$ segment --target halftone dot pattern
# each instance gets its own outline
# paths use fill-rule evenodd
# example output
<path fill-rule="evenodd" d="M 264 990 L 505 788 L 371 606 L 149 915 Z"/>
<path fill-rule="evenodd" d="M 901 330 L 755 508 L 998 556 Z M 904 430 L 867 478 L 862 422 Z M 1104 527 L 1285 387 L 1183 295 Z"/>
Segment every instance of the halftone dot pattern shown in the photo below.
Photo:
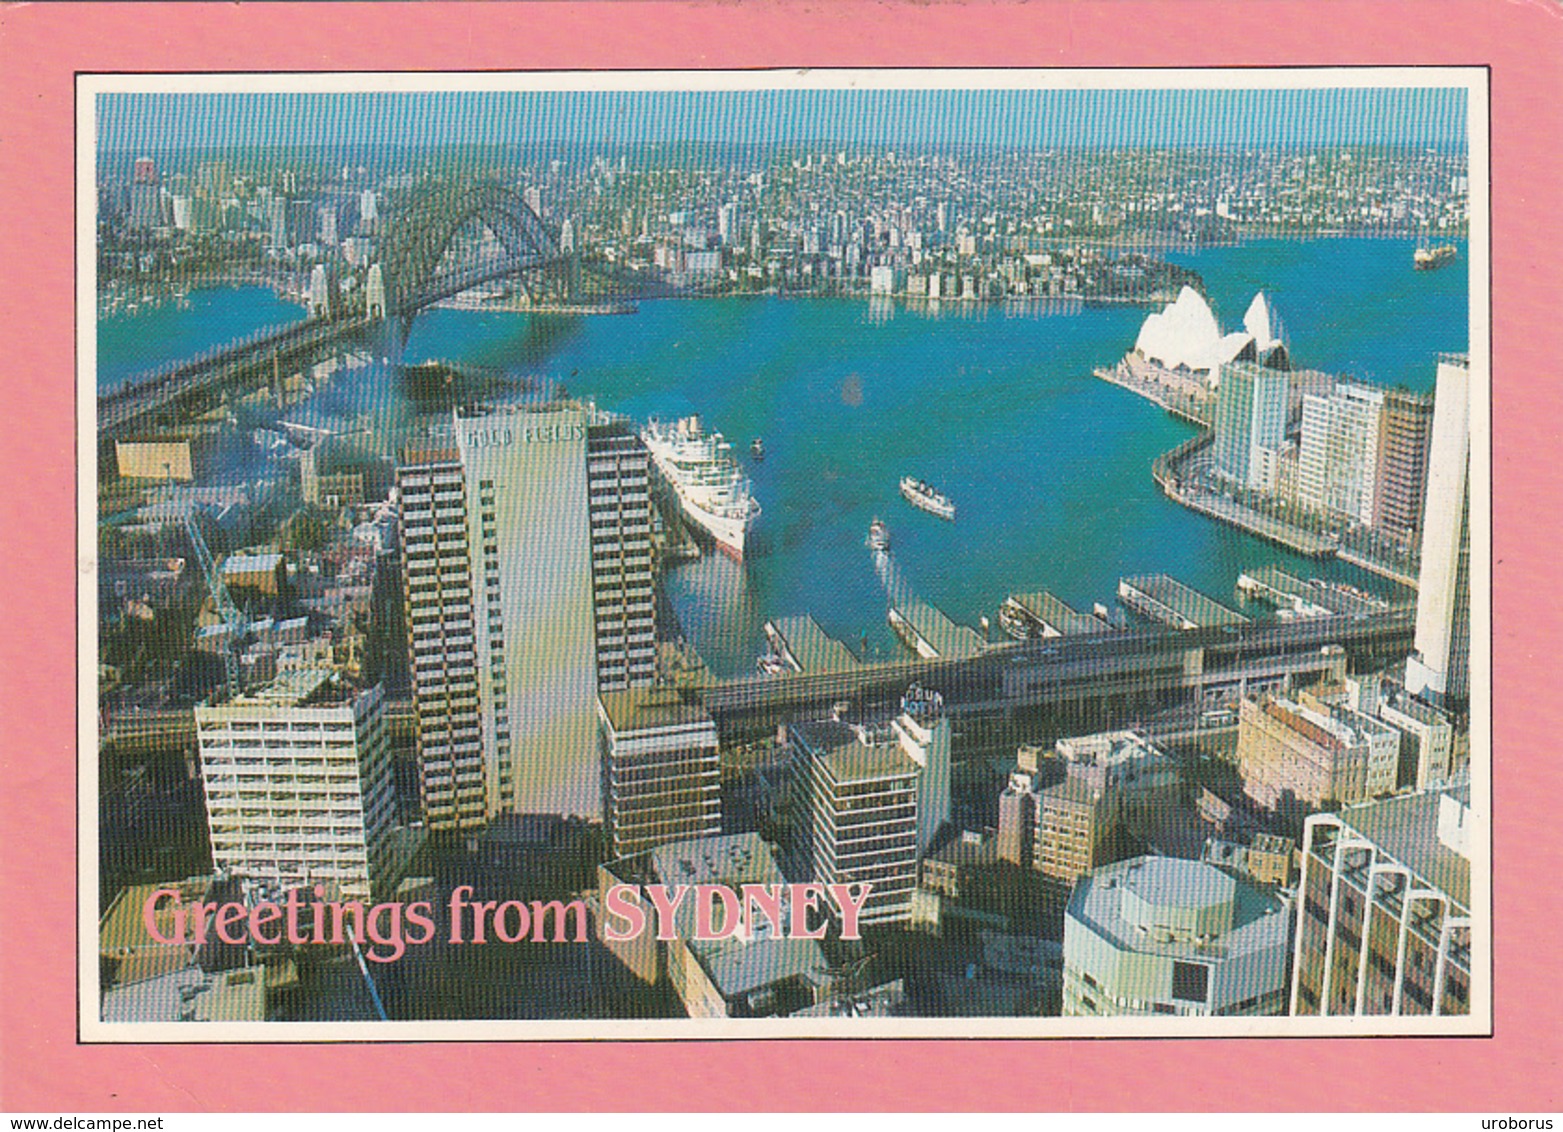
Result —
<path fill-rule="evenodd" d="M 665 576 L 672 593 L 657 605 L 658 630 L 722 657 L 693 680 L 725 681 L 732 700 L 743 700 L 766 618 L 809 611 L 865 661 L 900 657 L 862 547 L 868 518 L 895 513 L 898 603 L 919 610 L 921 632 L 976 653 L 998 595 L 969 582 L 995 544 L 1025 545 L 990 574 L 1018 589 L 1096 546 L 1110 563 L 1054 583 L 1083 611 L 1103 592 L 1100 574 L 1203 569 L 1235 577 L 1259 543 L 1176 510 L 1147 485 L 1151 458 L 1188 434 L 1159 415 L 1135 419 L 1089 371 L 1122 355 L 1143 312 L 1074 302 L 1020 310 L 935 304 L 866 313 L 838 298 L 798 300 L 796 322 L 775 314 L 776 301 L 726 305 L 713 317 L 668 315 L 667 292 L 597 281 L 595 298 L 641 301 L 616 340 L 582 315 L 419 309 L 374 345 L 388 356 L 349 374 L 277 373 L 278 400 L 295 411 L 367 422 L 386 444 L 363 460 L 370 496 L 385 492 L 401 459 L 399 442 L 473 392 L 533 409 L 567 391 L 639 420 L 658 413 L 707 412 L 743 457 L 750 436 L 767 442 L 744 469 L 770 494 L 745 566 L 706 551 Z M 433 220 L 462 222 L 440 248 L 448 271 L 482 232 L 515 221 L 514 205 L 448 214 L 462 184 L 488 178 L 539 191 L 550 162 L 623 156 L 639 187 L 621 200 L 626 228 L 657 222 L 659 251 L 701 234 L 665 185 L 691 186 L 735 167 L 768 170 L 817 161 L 855 178 L 857 158 L 893 151 L 929 162 L 929 184 L 953 206 L 948 237 L 981 217 L 959 207 L 975 172 L 1002 161 L 1026 172 L 1022 193 L 983 212 L 1014 205 L 1026 222 L 1060 204 L 1111 214 L 1126 181 L 1143 197 L 1177 198 L 1192 170 L 1218 160 L 1236 184 L 1267 176 L 1282 194 L 1336 193 L 1343 230 L 1378 202 L 1364 154 L 1432 152 L 1463 160 L 1468 113 L 1464 89 L 1385 87 L 1356 89 L 1094 90 L 885 89 L 144 94 L 98 94 L 98 147 L 106 168 L 133 156 L 220 158 L 250 174 L 284 162 L 438 174 L 438 187 L 396 201 L 434 200 Z M 604 853 L 591 696 L 592 592 L 539 566 L 525 579 L 551 589 L 514 637 L 531 632 L 527 693 L 504 703 L 565 721 L 551 728 L 594 761 L 548 761 L 519 749 L 487 765 L 489 798 L 554 794 L 578 821 L 498 820 L 475 854 L 453 833 L 426 859 L 437 941 L 361 976 L 346 962 L 304 971 L 308 993 L 284 1000 L 285 1018 L 372 1017 L 382 1000 L 395 1018 L 660 1018 L 727 1009 L 718 977 L 752 988 L 787 981 L 775 996 L 801 1006 L 809 981 L 836 974 L 852 997 L 874 980 L 905 980 L 915 1011 L 1042 1010 L 1042 985 L 964 988 L 1005 947 L 978 934 L 960 941 L 961 968 L 932 972 L 909 931 L 827 955 L 799 941 L 746 954 L 717 946 L 673 974 L 642 954 L 616 959 L 591 947 L 446 946 L 454 920 L 485 915 L 451 899 L 464 883 L 477 901 L 526 897 L 518 876 L 565 895 L 593 890 Z M 724 735 L 726 832 L 789 836 L 746 792 L 787 800 L 789 821 L 829 792 L 813 763 L 782 772 L 775 719 Z M 584 433 L 569 474 L 525 472 L 501 489 L 499 515 L 520 514 L 513 526 L 554 538 L 568 508 L 591 514 Z M 370 664 L 402 700 L 396 811 L 417 817 L 422 768 L 409 752 L 417 713 L 407 640 L 407 599 L 382 625 L 402 637 Z M 122 914 L 104 939 L 106 977 L 133 967 L 156 979 L 172 959 Z M 895 476 L 932 467 L 929 478 L 961 499 L 961 520 L 945 529 L 895 496 Z M 991 750 L 962 766 L 960 825 L 985 828 L 996 793 Z M 1101 506 L 1044 498 L 1032 482 L 1053 471 L 1103 485 Z M 1025 929 L 1061 924 L 1068 886 L 1026 888 Z M 449 649 L 465 649 L 484 614 L 475 560 Z M 1073 706 L 1034 725 L 1050 738 L 1098 727 L 1109 710 Z M 1463 293 L 1442 293 L 1414 316 L 1415 330 L 1456 330 Z M 1296 278 L 1324 263 L 1356 272 L 1359 259 L 1326 256 L 1232 269 Z M 177 1010 L 188 988 L 164 982 L 144 1005 L 149 1018 Z M 1158 229 L 1133 244 L 1188 255 L 1191 236 Z M 586 521 L 574 523 L 579 578 L 595 566 Z M 1155 697 L 1114 705 L 1116 726 L 1134 722 Z M 556 237 L 564 211 L 551 184 L 541 210 Z M 499 713 L 493 728 L 522 739 L 530 722 Z M 527 301 L 559 299 L 558 293 L 530 274 Z M 808 868 L 803 846 L 781 853 L 790 876 Z M 475 677 L 499 687 L 518 677 L 499 664 Z M 769 1009 L 776 1000 L 743 992 L 739 1009 Z M 416 360 L 432 394 L 396 367 Z M 880 687 L 870 708 L 884 715 L 895 696 Z M 1079 317 L 1091 327 L 1071 340 L 1061 320 Z M 1061 415 L 1078 427 L 1037 439 Z M 129 876 L 133 862 L 115 858 L 104 871 Z M 710 880 L 748 880 L 711 863 Z M 949 536 L 942 559 L 917 550 Z M 1138 540 L 1111 524 L 1157 530 Z M 1296 570 L 1337 568 L 1282 559 Z M 937 609 L 913 590 L 939 591 Z M 953 389 L 966 412 L 945 409 Z M 379 230 L 377 254 L 396 243 Z M 549 783 L 526 781 L 547 764 Z M 466 515 L 475 544 L 482 520 Z"/>

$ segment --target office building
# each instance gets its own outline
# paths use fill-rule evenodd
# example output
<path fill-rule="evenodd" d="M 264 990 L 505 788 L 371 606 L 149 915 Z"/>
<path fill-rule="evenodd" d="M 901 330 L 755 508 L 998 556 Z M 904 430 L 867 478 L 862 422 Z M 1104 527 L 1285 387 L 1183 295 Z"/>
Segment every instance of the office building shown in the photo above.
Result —
<path fill-rule="evenodd" d="M 718 735 L 711 717 L 696 701 L 676 688 L 603 692 L 600 697 L 605 816 L 611 851 L 615 857 L 627 857 L 661 845 L 721 834 L 721 794 Z"/>
<path fill-rule="evenodd" d="M 806 800 L 798 842 L 800 864 L 813 880 L 828 884 L 872 883 L 873 888 L 860 917 L 864 926 L 908 920 L 917 877 L 920 826 L 918 806 L 923 768 L 903 746 L 902 738 L 889 726 L 861 727 L 832 720 L 790 725 L 786 732 L 795 752 L 797 772 Z"/>
<path fill-rule="evenodd" d="M 1267 492 L 1275 491 L 1279 454 L 1284 443 L 1289 403 L 1289 373 L 1246 361 L 1234 361 L 1221 366 L 1215 413 L 1213 455 L 1217 470 L 1240 486 Z"/>
<path fill-rule="evenodd" d="M 369 900 L 393 888 L 401 852 L 393 824 L 394 804 L 391 763 L 380 687 L 362 691 L 321 668 L 288 673 L 262 689 L 219 703 L 196 707 L 195 716 L 214 867 L 220 871 L 281 890 L 333 882 L 347 899 Z"/>
<path fill-rule="evenodd" d="M 404 554 L 403 574 L 410 673 L 415 697 L 422 811 L 429 830 L 475 829 L 484 826 L 490 814 L 487 759 L 475 629 L 475 609 L 468 549 L 464 473 L 452 437 L 449 446 L 419 446 L 406 452 L 397 473 Z"/>
<path fill-rule="evenodd" d="M 1397 780 L 1399 786 L 1424 790 L 1448 782 L 1458 770 L 1454 763 L 1452 722 L 1445 713 L 1395 687 L 1387 693 L 1379 710 L 1379 717 L 1401 735 L 1400 756 Z"/>
<path fill-rule="evenodd" d="M 459 741 L 463 776 L 440 785 L 457 785 L 455 825 L 471 824 L 467 793 L 475 778 L 471 744 L 480 746 L 486 817 L 500 813 L 546 813 L 601 818 L 602 800 L 597 714 L 598 689 L 650 684 L 655 654 L 646 455 L 628 429 L 580 402 L 548 402 L 506 407 L 463 407 L 452 418 L 453 450 L 402 468 L 408 635 L 420 721 L 435 724 L 435 742 Z M 424 775 L 431 776 L 430 743 L 424 739 Z M 475 707 L 478 735 L 469 729 Z M 425 685 L 432 704 L 424 711 Z"/>
<path fill-rule="evenodd" d="M 1063 1015 L 1068 1016 L 1255 1016 L 1285 1013 L 1291 910 L 1284 898 L 1209 863 L 1148 855 L 1104 867 L 1079 878 L 1065 913 L 1063 960 Z"/>
<path fill-rule="evenodd" d="M 1407 664 L 1406 685 L 1409 692 L 1438 705 L 1463 706 L 1469 696 L 1470 623 L 1470 380 L 1468 359 L 1463 355 L 1443 355 L 1439 359 L 1423 521 L 1414 654 Z"/>
<path fill-rule="evenodd" d="M 1342 383 L 1327 394 L 1310 393 L 1303 397 L 1298 476 L 1298 502 L 1319 514 L 1368 525 L 1373 522 L 1382 415 L 1385 391 L 1361 384 Z"/>
<path fill-rule="evenodd" d="M 1458 1015 L 1470 1013 L 1473 970 L 1470 893 L 1473 830 L 1469 785 L 1447 790 L 1431 790 L 1310 817 L 1305 821 L 1298 921 L 1293 962 L 1291 1013 L 1295 1015 Z"/>
<path fill-rule="evenodd" d="M 167 222 L 162 189 L 155 161 L 149 157 L 141 157 L 134 162 L 130 190 L 129 223 L 132 228 L 147 229 L 165 226 Z"/>
<path fill-rule="evenodd" d="M 434 801 L 443 827 L 467 828 L 497 813 L 542 813 L 602 817 L 602 790 L 598 734 L 597 691 L 649 685 L 653 677 L 655 640 L 646 455 L 638 439 L 621 423 L 574 401 L 497 407 L 469 405 L 454 412 L 449 449 L 408 458 L 401 470 L 409 646 L 420 725 L 425 800 Z M 480 780 L 485 804 L 481 820 L 471 804 Z"/>
<path fill-rule="evenodd" d="M 1400 741 L 1398 732 L 1380 721 L 1305 693 L 1295 699 L 1267 694 L 1242 700 L 1239 707 L 1238 769 L 1243 778 L 1245 792 L 1262 808 L 1290 816 L 1331 803 L 1349 804 L 1394 791 L 1397 783 Z"/>
<path fill-rule="evenodd" d="M 1037 824 L 1034 841 L 1034 868 L 1044 874 L 1070 883 L 1109 859 L 1114 837 L 1120 827 L 1120 814 L 1112 799 L 1083 779 L 1072 776 L 1039 792 L 1037 808 Z"/>
<path fill-rule="evenodd" d="M 1433 414 L 1433 399 L 1398 389 L 1385 392 L 1376 473 L 1373 527 L 1408 547 L 1415 546 L 1420 533 L 1427 481 L 1427 464 L 1430 445 Z"/>
<path fill-rule="evenodd" d="M 1039 799 L 1033 774 L 1023 769 L 1017 769 L 1010 772 L 1009 780 L 999 799 L 996 855 L 999 859 L 1028 868 L 1034 867 L 1034 847 Z"/>

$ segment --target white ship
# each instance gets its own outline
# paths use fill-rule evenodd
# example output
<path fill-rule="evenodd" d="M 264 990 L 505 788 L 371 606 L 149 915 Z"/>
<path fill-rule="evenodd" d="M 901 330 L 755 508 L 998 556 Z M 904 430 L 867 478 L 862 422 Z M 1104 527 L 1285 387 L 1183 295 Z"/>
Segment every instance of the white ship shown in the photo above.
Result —
<path fill-rule="evenodd" d="M 900 481 L 900 493 L 914 506 L 944 519 L 953 521 L 956 513 L 955 504 L 948 497 L 934 489 L 926 483 L 908 475 Z"/>
<path fill-rule="evenodd" d="M 652 419 L 641 433 L 659 472 L 677 494 L 684 515 L 695 527 L 711 536 L 717 546 L 741 562 L 743 558 L 747 531 L 760 513 L 760 505 L 750 494 L 750 485 L 733 459 L 731 445 L 718 433 L 704 433 L 698 416 L 689 416 L 667 426 Z"/>

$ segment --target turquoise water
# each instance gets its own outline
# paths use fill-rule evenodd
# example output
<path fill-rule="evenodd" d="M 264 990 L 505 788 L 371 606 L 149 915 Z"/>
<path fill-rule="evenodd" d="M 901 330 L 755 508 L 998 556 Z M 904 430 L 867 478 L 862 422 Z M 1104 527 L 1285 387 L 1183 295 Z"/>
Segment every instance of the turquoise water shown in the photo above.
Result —
<path fill-rule="evenodd" d="M 281 300 L 268 288 L 256 286 L 236 287 L 207 287 L 190 290 L 185 307 L 168 300 L 156 305 L 142 305 L 134 314 L 122 308 L 102 316 L 98 322 L 98 363 L 97 386 L 100 391 L 112 390 L 126 379 L 221 346 L 253 332 L 302 320 L 306 316 L 303 306 Z"/>
<path fill-rule="evenodd" d="M 1191 429 L 1134 395 L 1091 377 L 1092 367 L 1114 361 L 1132 344 L 1146 309 L 1106 306 L 1059 313 L 991 307 L 927 310 L 862 301 L 766 298 L 645 302 L 632 316 L 538 316 L 435 310 L 417 320 L 405 361 L 443 360 L 550 378 L 610 409 L 638 418 L 699 413 L 746 455 L 751 437 L 764 437 L 767 459 L 749 467 L 763 509 L 743 568 L 717 555 L 673 570 L 667 586 L 687 632 L 719 673 L 747 671 L 761 646 L 764 619 L 808 611 L 832 634 L 889 655 L 896 647 L 884 626 L 884 597 L 863 540 L 876 514 L 891 525 L 897 562 L 920 593 L 959 622 L 974 625 L 1012 592 L 1047 588 L 1080 609 L 1112 600 L 1121 575 L 1163 571 L 1227 602 L 1240 569 L 1272 562 L 1386 588 L 1343 565 L 1308 563 L 1168 502 L 1149 477 L 1151 459 L 1191 434 Z M 1223 327 L 1236 327 L 1256 288 L 1269 292 L 1297 364 L 1382 383 L 1431 388 L 1436 351 L 1466 349 L 1466 263 L 1428 274 L 1411 271 L 1411 241 L 1346 240 L 1272 241 L 1178 254 L 1204 276 Z M 907 473 L 928 480 L 956 500 L 960 517 L 953 525 L 914 510 L 898 496 L 898 480 Z M 274 317 L 252 293 L 235 291 L 231 338 Z M 371 396 L 384 397 L 384 377 L 374 377 Z"/>

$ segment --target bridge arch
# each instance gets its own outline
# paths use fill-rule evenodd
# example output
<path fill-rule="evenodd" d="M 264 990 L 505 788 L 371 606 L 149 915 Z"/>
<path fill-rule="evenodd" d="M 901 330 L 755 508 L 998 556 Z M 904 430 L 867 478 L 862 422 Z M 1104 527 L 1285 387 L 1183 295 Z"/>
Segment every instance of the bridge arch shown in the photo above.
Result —
<path fill-rule="evenodd" d="M 472 220 L 478 219 L 498 238 L 508 257 L 503 272 L 508 274 L 544 266 L 562 258 L 563 252 L 541 218 L 517 192 L 495 181 L 437 183 L 416 196 L 406 211 L 397 216 L 381 246 L 379 254 L 387 313 L 410 314 L 419 308 L 470 287 L 480 280 L 437 275 L 439 265 L 456 234 Z"/>

